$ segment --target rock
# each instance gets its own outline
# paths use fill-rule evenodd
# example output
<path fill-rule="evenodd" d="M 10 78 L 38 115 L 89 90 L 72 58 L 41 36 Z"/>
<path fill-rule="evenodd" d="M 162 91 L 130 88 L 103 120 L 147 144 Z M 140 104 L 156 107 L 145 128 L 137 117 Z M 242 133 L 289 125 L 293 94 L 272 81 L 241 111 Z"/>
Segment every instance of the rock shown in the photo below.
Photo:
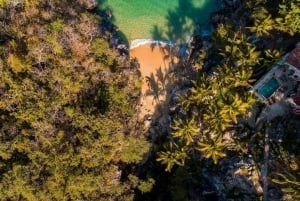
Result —
<path fill-rule="evenodd" d="M 80 5 L 89 10 L 96 9 L 94 8 L 98 7 L 99 4 L 97 0 L 77 0 Z"/>
<path fill-rule="evenodd" d="M 233 132 L 225 132 L 223 135 L 223 140 L 225 141 L 229 141 L 229 142 L 234 140 L 232 139 L 234 134 Z"/>
<path fill-rule="evenodd" d="M 127 49 L 127 46 L 124 44 L 120 44 L 116 47 L 119 49 Z"/>
<path fill-rule="evenodd" d="M 242 175 L 235 175 L 236 188 L 237 186 L 242 192 L 250 194 L 254 194 L 256 193 L 255 188 L 252 183 L 248 181 L 247 177 L 246 177 Z"/>
<path fill-rule="evenodd" d="M 97 8 L 99 4 L 97 0 L 88 0 L 86 4 L 86 8 L 90 10 Z"/>
<path fill-rule="evenodd" d="M 216 15 L 213 15 L 211 19 L 212 23 L 216 23 L 220 22 L 221 18 L 222 17 L 218 14 L 214 14 Z"/>
<path fill-rule="evenodd" d="M 283 200 L 281 199 L 283 195 L 281 191 L 277 189 L 272 189 L 268 190 L 268 196 L 269 200 Z"/>
<path fill-rule="evenodd" d="M 156 130 L 154 128 L 150 128 L 149 131 L 150 134 L 155 135 L 157 134 Z"/>
<path fill-rule="evenodd" d="M 181 113 L 183 115 L 187 115 L 187 111 L 183 110 L 185 109 L 180 109 L 179 113 Z"/>
<path fill-rule="evenodd" d="M 259 178 L 257 178 L 258 174 L 257 172 L 251 170 L 250 172 L 246 166 L 250 164 L 244 165 L 246 169 L 240 168 L 234 169 L 227 172 L 224 185 L 225 189 L 227 192 L 233 189 L 233 188 L 237 188 L 242 192 L 246 194 L 261 194 L 262 192 L 262 188 L 259 182 Z M 248 168 L 252 169 L 252 165 Z"/>
<path fill-rule="evenodd" d="M 261 183 L 255 182 L 254 184 L 255 190 L 257 195 L 262 195 L 263 193 L 263 189 L 261 185 L 259 184 Z"/>
<path fill-rule="evenodd" d="M 232 0 L 224 0 L 225 4 L 227 4 L 229 6 L 233 6 L 234 5 L 234 1 Z"/>
<path fill-rule="evenodd" d="M 144 128 L 147 129 L 151 126 L 151 121 L 144 121 Z"/>

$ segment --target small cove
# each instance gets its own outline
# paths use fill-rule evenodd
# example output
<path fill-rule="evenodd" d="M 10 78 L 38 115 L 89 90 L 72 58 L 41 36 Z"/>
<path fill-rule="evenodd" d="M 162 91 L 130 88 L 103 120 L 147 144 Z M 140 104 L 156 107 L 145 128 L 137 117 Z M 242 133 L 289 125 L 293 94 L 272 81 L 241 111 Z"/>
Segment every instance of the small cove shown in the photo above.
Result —
<path fill-rule="evenodd" d="M 218 8 L 217 0 L 163 0 L 165 1 L 157 0 L 99 0 L 102 9 L 108 9 L 112 11 L 112 22 L 118 26 L 120 30 L 124 34 L 128 41 L 131 41 L 135 39 L 148 39 L 170 41 L 179 43 L 186 42 L 190 37 L 199 24 L 204 31 L 210 30 L 209 15 Z"/>

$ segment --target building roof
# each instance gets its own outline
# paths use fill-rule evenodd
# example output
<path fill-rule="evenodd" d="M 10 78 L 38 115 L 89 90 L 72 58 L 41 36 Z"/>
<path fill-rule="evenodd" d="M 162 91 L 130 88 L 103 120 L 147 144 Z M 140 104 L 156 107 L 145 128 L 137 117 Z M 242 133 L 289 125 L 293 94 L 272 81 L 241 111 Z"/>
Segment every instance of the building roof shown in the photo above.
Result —
<path fill-rule="evenodd" d="M 285 60 L 285 62 L 289 64 L 290 65 L 291 65 L 299 70 L 300 70 L 300 45 L 299 45 L 291 52 L 290 53 Z"/>

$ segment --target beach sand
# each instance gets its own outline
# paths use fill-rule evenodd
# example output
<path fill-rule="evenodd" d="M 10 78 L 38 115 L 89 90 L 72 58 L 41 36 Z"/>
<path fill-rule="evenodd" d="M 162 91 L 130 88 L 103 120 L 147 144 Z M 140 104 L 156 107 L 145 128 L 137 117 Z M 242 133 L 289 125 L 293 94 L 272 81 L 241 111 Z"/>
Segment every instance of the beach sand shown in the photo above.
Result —
<path fill-rule="evenodd" d="M 136 46 L 130 50 L 130 57 L 137 59 L 140 65 L 140 70 L 143 80 L 143 85 L 141 90 L 142 94 L 141 101 L 141 106 L 139 115 L 139 119 L 143 120 L 146 115 L 150 115 L 154 118 L 156 118 L 163 115 L 164 111 L 162 111 L 165 105 L 166 101 L 168 95 L 165 86 L 171 84 L 168 81 L 168 74 L 170 66 L 175 65 L 178 59 L 170 54 L 170 50 L 174 46 L 163 43 L 160 43 L 160 47 L 156 42 L 141 44 L 140 46 Z"/>

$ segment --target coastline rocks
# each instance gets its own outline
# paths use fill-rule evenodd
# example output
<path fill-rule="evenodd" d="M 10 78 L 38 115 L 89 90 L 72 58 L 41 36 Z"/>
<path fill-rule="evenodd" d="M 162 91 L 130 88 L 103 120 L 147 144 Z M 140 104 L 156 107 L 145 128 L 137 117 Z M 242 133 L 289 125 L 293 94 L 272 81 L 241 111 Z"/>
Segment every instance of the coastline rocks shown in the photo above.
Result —
<path fill-rule="evenodd" d="M 247 195 L 254 195 L 252 196 L 262 195 L 263 190 L 260 181 L 260 172 L 258 168 L 256 168 L 254 160 L 251 157 L 241 160 L 237 157 L 233 158 L 227 158 L 220 160 L 221 172 L 220 176 L 224 186 L 223 194 L 228 196 L 232 191 L 236 191 L 243 195 L 243 200 L 252 200 L 251 198 L 247 198 Z"/>
<path fill-rule="evenodd" d="M 262 193 L 262 188 L 259 182 L 253 182 L 256 180 L 250 179 L 249 178 L 248 171 L 251 171 L 246 168 L 238 168 L 238 169 L 228 172 L 228 176 L 225 181 L 226 185 L 226 190 L 229 191 L 233 188 L 237 188 L 241 190 L 240 191 L 246 194 L 259 195 L 263 194 Z"/>
<path fill-rule="evenodd" d="M 210 20 L 211 20 L 211 23 L 216 24 L 217 24 L 221 21 L 222 17 L 220 14 L 216 13 L 214 16 L 213 14 Z"/>
<path fill-rule="evenodd" d="M 99 4 L 97 0 L 77 0 L 79 4 L 86 8 L 87 10 L 91 10 L 97 8 Z"/>
<path fill-rule="evenodd" d="M 227 6 L 234 7 L 235 8 L 239 6 L 240 4 L 241 6 L 241 1 L 237 0 L 224 0 L 224 2 L 226 5 Z"/>

